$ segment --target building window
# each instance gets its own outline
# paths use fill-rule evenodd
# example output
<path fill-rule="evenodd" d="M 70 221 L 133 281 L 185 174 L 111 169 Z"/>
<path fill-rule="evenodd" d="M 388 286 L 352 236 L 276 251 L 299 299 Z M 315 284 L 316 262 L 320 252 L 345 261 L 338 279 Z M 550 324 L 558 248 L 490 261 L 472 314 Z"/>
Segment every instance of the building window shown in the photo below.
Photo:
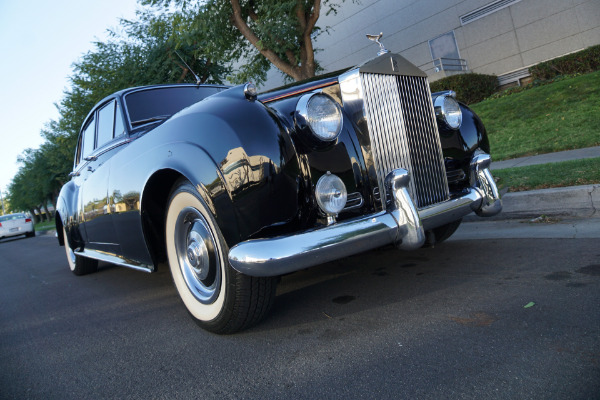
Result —
<path fill-rule="evenodd" d="M 450 31 L 433 39 L 429 40 L 429 45 L 436 72 L 443 70 L 459 71 L 464 69 L 463 63 L 460 59 L 460 56 L 454 33 L 454 31 Z"/>

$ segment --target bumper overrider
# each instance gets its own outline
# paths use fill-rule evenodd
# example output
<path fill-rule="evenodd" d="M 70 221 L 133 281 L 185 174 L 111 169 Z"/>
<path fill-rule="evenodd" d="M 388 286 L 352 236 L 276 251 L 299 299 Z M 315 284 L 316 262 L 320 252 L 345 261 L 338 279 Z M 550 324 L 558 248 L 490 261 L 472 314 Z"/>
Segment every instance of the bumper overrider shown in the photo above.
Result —
<path fill-rule="evenodd" d="M 491 159 L 488 154 L 479 154 L 473 157 L 470 167 L 470 186 L 462 196 L 419 210 L 415 206 L 408 192 L 410 176 L 407 170 L 399 168 L 389 173 L 385 182 L 388 192 L 393 194 L 393 204 L 388 210 L 333 224 L 328 226 L 291 235 L 265 239 L 249 240 L 238 244 L 230 249 L 229 260 L 234 269 L 247 275 L 259 277 L 277 276 L 362 252 L 392 243 L 402 250 L 411 250 L 419 248 L 424 244 L 426 231 L 459 219 L 472 212 L 482 216 L 494 216 L 502 210 L 502 203 L 494 180 L 489 170 Z"/>

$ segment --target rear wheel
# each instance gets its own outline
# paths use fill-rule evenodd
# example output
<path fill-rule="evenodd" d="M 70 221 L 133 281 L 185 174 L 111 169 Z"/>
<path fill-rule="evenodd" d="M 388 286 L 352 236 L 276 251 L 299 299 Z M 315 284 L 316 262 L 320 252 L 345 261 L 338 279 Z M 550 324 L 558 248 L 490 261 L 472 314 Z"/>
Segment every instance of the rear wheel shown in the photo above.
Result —
<path fill-rule="evenodd" d="M 232 333 L 252 326 L 264 317 L 272 305 L 275 295 L 276 280 L 272 278 L 255 278 L 240 273 L 231 268 L 228 261 L 228 248 L 212 214 L 194 187 L 188 181 L 180 181 L 171 193 L 166 216 L 166 243 L 168 259 L 173 279 L 178 292 L 188 311 L 201 327 L 216 333 Z"/>
<path fill-rule="evenodd" d="M 98 261 L 96 260 L 81 256 L 75 254 L 73 250 L 70 248 L 65 228 L 63 226 L 63 231 L 64 245 L 69 266 L 70 269 L 74 274 L 79 276 L 91 273 L 96 272 L 98 267 Z"/>

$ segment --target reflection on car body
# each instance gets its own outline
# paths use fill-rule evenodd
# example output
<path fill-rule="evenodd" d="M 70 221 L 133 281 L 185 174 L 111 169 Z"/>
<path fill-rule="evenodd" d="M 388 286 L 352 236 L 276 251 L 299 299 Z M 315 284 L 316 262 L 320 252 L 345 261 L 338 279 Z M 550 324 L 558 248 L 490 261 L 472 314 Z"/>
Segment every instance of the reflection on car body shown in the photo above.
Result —
<path fill-rule="evenodd" d="M 390 243 L 406 251 L 446 239 L 457 229 L 462 217 L 472 212 L 485 216 L 494 215 L 502 209 L 497 189 L 489 170 L 489 144 L 483 123 L 466 105 L 458 103 L 451 92 L 431 93 L 424 73 L 397 54 L 384 54 L 358 67 L 258 96 L 249 84 L 233 87 L 213 85 L 163 85 L 129 89 L 114 94 L 101 101 L 85 119 L 77 145 L 72 180 L 61 189 L 56 219 L 60 245 L 64 245 L 71 270 L 77 275 L 96 271 L 98 259 L 151 273 L 167 261 L 180 296 L 193 318 L 204 328 L 219 333 L 235 332 L 259 322 L 272 306 L 278 276 Z"/>

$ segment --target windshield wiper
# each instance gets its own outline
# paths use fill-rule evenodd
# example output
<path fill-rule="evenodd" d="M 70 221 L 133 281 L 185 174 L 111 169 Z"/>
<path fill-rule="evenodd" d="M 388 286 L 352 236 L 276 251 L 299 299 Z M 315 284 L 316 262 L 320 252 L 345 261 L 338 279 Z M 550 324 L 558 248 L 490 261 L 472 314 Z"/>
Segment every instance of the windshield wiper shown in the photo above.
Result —
<path fill-rule="evenodd" d="M 161 116 L 156 116 L 149 118 L 141 120 L 131 122 L 132 127 L 133 127 L 153 122 L 166 120 L 167 119 L 171 117 L 171 115 L 159 115 Z"/>

